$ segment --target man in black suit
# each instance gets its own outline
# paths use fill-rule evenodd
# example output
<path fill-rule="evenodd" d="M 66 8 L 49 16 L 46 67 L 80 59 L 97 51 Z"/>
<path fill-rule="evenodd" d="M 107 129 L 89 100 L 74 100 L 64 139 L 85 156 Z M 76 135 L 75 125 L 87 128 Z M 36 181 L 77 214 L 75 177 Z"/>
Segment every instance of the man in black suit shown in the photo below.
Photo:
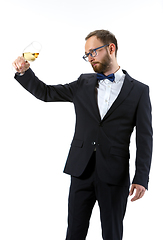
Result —
<path fill-rule="evenodd" d="M 134 201 L 142 198 L 148 186 L 152 152 L 152 141 L 151 108 L 148 86 L 130 77 L 128 73 L 120 68 L 116 58 L 118 47 L 117 41 L 115 37 L 111 32 L 104 30 L 97 30 L 89 34 L 86 39 L 84 60 L 89 61 L 96 73 L 90 74 L 82 74 L 77 81 L 62 85 L 47 85 L 38 79 L 29 67 L 29 63 L 25 61 L 23 57 L 17 58 L 13 64 L 18 73 L 14 76 L 20 84 L 37 98 L 47 102 L 64 101 L 73 102 L 76 114 L 76 124 L 74 136 L 71 145 L 64 171 L 71 175 L 71 183 L 69 197 L 68 227 L 66 240 L 84 240 L 86 237 L 92 210 L 96 201 L 98 201 L 100 212 L 103 240 L 121 240 L 123 232 L 123 219 L 125 214 L 128 196 L 135 194 L 131 201 Z M 129 193 L 130 180 L 129 175 L 129 161 L 130 155 L 129 150 L 130 138 L 134 128 L 136 128 L 136 169 L 131 188 Z"/>

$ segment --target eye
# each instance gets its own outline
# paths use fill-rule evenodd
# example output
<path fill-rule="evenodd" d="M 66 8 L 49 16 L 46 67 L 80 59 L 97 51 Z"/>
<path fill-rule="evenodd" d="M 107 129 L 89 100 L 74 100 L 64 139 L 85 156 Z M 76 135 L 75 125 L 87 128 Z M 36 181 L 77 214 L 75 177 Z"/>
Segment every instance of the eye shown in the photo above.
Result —
<path fill-rule="evenodd" d="M 90 50 L 90 55 L 93 57 L 95 57 L 97 54 L 95 49 L 91 49 L 93 50 Z"/>
<path fill-rule="evenodd" d="M 90 50 L 90 54 L 96 53 L 95 52 L 95 50 Z"/>

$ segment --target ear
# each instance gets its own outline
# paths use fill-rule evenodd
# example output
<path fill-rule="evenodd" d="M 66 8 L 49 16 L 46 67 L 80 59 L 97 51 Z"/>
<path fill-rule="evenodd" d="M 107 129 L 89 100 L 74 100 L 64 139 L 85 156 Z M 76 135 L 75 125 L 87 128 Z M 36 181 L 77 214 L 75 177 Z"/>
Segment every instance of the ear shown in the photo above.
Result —
<path fill-rule="evenodd" d="M 111 43 L 109 46 L 109 52 L 111 56 L 114 52 L 115 54 L 116 47 L 114 43 Z"/>

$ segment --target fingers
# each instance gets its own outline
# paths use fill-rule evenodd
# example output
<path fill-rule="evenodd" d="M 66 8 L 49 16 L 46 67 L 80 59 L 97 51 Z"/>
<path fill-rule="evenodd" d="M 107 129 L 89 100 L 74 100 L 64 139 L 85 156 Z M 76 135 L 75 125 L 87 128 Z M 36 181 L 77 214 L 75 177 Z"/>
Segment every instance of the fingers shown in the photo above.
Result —
<path fill-rule="evenodd" d="M 133 202 L 139 199 L 140 199 L 144 196 L 146 189 L 142 186 L 137 184 L 133 184 L 130 191 L 130 196 L 133 195 L 135 189 L 136 191 L 135 196 L 130 200 Z"/>
<path fill-rule="evenodd" d="M 12 64 L 16 71 L 20 73 L 23 73 L 28 70 L 30 66 L 29 62 L 28 62 L 21 56 L 22 57 L 18 57 Z"/>
<path fill-rule="evenodd" d="M 143 197 L 145 192 L 141 192 L 143 191 L 139 192 L 138 190 L 136 190 L 136 194 L 135 195 L 131 200 L 133 202 L 137 200 L 142 198 Z"/>

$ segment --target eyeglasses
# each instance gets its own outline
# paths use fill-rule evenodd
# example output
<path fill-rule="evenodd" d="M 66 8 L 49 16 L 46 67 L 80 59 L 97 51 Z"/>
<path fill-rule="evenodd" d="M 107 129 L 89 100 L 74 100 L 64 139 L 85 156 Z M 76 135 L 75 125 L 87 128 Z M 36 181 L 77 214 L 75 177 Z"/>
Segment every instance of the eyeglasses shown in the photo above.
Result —
<path fill-rule="evenodd" d="M 89 54 L 92 58 L 93 57 L 97 56 L 97 54 L 96 50 L 97 50 L 110 45 L 111 44 L 106 44 L 108 45 L 104 45 L 100 47 L 90 50 L 88 54 L 87 52 L 83 57 L 84 60 L 87 61 L 88 61 Z"/>

